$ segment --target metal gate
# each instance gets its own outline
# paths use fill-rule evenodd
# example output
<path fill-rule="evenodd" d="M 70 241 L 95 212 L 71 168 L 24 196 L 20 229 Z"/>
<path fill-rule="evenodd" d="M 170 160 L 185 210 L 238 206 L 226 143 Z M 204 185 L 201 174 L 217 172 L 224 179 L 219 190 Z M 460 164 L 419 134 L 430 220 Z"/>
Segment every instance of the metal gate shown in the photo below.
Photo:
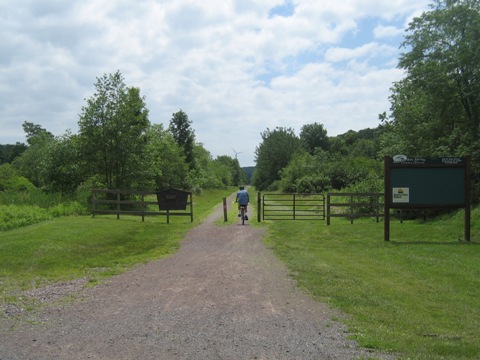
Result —
<path fill-rule="evenodd" d="M 322 194 L 263 194 L 262 201 L 262 210 L 263 220 L 325 220 L 325 196 Z"/>

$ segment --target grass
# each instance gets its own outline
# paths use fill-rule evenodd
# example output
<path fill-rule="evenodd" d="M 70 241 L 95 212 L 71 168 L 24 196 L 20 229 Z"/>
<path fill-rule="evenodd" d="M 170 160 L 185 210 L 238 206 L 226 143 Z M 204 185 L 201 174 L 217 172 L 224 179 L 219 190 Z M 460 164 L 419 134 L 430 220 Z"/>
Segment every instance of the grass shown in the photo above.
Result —
<path fill-rule="evenodd" d="M 230 195 L 235 189 L 207 191 L 200 196 L 194 196 L 194 220 L 192 224 L 189 217 L 170 217 L 170 224 L 166 223 L 165 216 L 147 217 L 143 223 L 141 217 L 123 216 L 118 221 L 115 216 L 77 216 L 61 217 L 13 230 L 0 232 L 0 301 L 15 301 L 22 290 L 35 288 L 62 281 L 67 281 L 79 278 L 86 278 L 93 283 L 109 276 L 122 272 L 135 265 L 164 257 L 174 253 L 188 230 L 197 225 L 221 202 L 222 197 Z"/>
<path fill-rule="evenodd" d="M 463 238 L 463 210 L 453 217 L 445 217 L 437 221 L 422 222 L 412 221 L 391 221 L 391 242 L 383 242 L 383 222 L 377 223 L 373 220 L 358 220 L 352 225 L 346 219 L 335 219 L 329 227 L 324 222 L 278 221 L 269 223 L 270 233 L 266 241 L 291 270 L 299 285 L 307 289 L 317 300 L 327 302 L 343 311 L 347 316 L 346 321 L 360 346 L 402 353 L 403 358 L 418 359 L 480 359 L 480 339 L 477 334 L 480 329 L 480 299 L 478 290 L 480 286 L 480 210 L 476 209 L 472 215 L 472 242 L 466 243 L 458 240 Z"/>
<path fill-rule="evenodd" d="M 322 221 L 267 221 L 259 225 L 269 227 L 269 235 L 265 241 L 287 265 L 300 286 L 307 289 L 317 300 L 327 302 L 346 313 L 345 321 L 361 346 L 399 353 L 406 359 L 480 359 L 480 296 L 480 209 L 475 209 L 472 214 L 472 240 L 469 244 L 458 240 L 463 237 L 463 212 L 434 221 L 425 222 L 392 220 L 390 242 L 383 241 L 383 224 L 371 219 L 358 219 L 353 225 L 346 219 L 332 219 L 332 225 L 328 226 Z M 146 217 L 143 223 L 140 217 L 122 216 L 120 220 L 113 216 L 79 216 L 59 217 L 21 228 L 0 232 L 0 305 L 19 302 L 21 291 L 59 282 L 82 278 L 94 283 L 137 265 L 173 254 L 188 230 L 199 224 L 224 197 L 228 197 L 235 189 L 207 191 L 201 196 L 194 195 L 194 223 L 187 217 L 171 217 L 169 225 L 164 217 Z M 228 202 L 228 224 L 238 222 L 236 206 Z M 258 226 L 253 200 L 249 210 L 249 225 Z M 223 218 L 216 222 L 223 223 Z"/>

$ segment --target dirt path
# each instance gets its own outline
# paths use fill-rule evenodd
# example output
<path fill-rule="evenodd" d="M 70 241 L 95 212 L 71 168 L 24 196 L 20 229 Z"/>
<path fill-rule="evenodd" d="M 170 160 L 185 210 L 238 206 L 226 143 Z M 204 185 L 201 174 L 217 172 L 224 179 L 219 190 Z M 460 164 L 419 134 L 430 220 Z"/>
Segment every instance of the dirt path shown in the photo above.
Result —
<path fill-rule="evenodd" d="M 46 307 L 37 317 L 36 324 L 28 324 L 11 331 L 0 320 L 0 360 L 21 359 L 329 359 L 344 359 L 369 358 L 374 354 L 358 348 L 354 342 L 347 340 L 344 328 L 331 318 L 336 314 L 324 305 L 313 301 L 294 285 L 286 269 L 260 241 L 265 230 L 246 225 L 217 226 L 213 222 L 223 215 L 221 205 L 214 214 L 188 234 L 177 254 L 167 259 L 150 263 L 113 278 L 106 283 L 84 291 L 76 302 L 60 307 Z"/>

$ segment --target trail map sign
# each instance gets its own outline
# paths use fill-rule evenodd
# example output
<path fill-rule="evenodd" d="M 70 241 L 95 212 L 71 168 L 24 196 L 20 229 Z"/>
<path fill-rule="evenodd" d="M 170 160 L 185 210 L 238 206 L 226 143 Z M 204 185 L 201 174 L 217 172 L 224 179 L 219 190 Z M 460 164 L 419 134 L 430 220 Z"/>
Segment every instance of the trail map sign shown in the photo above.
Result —
<path fill-rule="evenodd" d="M 470 241 L 470 180 L 471 176 L 470 163 L 470 157 L 415 158 L 410 158 L 400 155 L 392 158 L 384 157 L 385 174 L 385 241 L 389 241 L 390 208 L 405 209 L 442 208 L 465 208 L 465 240 Z"/>

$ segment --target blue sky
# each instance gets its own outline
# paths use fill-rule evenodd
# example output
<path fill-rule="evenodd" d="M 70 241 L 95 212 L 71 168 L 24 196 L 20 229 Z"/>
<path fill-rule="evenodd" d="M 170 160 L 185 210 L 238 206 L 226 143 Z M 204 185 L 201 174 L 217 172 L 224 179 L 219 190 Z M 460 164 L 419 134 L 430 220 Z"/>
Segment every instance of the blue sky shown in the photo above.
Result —
<path fill-rule="evenodd" d="M 324 125 L 330 137 L 349 131 L 379 126 L 378 114 L 389 110 L 388 99 L 393 82 L 402 78 L 403 72 L 396 68 L 405 29 L 412 18 L 429 9 L 430 0 L 392 0 L 387 2 L 375 0 L 316 1 L 312 0 L 211 0 L 202 2 L 191 0 L 72 0 L 21 0 L 0 2 L 0 144 L 24 142 L 25 138 L 21 124 L 25 121 L 39 124 L 57 136 L 78 131 L 78 115 L 87 98 L 93 95 L 96 78 L 120 70 L 128 86 L 139 87 L 150 112 L 150 121 L 168 126 L 173 113 L 183 109 L 192 122 L 196 137 L 214 157 L 221 155 L 235 156 L 234 149 L 242 166 L 254 165 L 254 151 L 261 141 L 260 134 L 268 128 L 292 127 L 298 135 L 303 125 L 316 122 Z"/>

